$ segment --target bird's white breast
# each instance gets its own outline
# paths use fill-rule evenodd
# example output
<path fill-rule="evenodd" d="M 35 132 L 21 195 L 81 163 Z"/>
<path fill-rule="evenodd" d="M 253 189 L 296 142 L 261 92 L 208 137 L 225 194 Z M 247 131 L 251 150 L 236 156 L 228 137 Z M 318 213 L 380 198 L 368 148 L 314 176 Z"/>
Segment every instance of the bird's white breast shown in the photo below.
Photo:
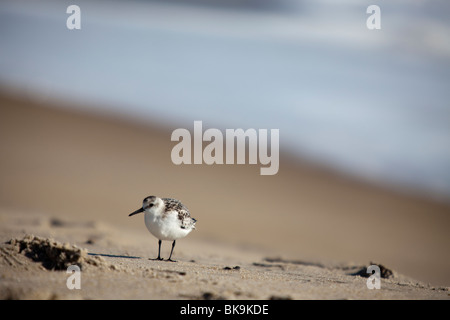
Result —
<path fill-rule="evenodd" d="M 144 217 L 146 226 L 150 233 L 160 240 L 170 240 L 172 241 L 184 237 L 190 233 L 192 229 L 182 229 L 180 225 L 180 221 L 178 218 L 178 213 L 175 211 L 168 212 L 163 215 L 158 213 L 151 209 L 150 211 L 146 211 Z"/>

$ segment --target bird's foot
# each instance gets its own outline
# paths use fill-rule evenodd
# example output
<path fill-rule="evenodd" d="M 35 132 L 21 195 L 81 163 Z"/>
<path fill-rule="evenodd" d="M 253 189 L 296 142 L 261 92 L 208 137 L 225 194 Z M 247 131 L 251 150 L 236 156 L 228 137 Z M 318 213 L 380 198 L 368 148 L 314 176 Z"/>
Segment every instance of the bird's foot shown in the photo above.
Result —
<path fill-rule="evenodd" d="M 178 262 L 175 260 L 173 260 L 169 258 L 169 259 L 166 260 L 172 262 Z"/>
<path fill-rule="evenodd" d="M 160 257 L 156 257 L 158 258 L 149 258 L 149 260 L 156 261 L 156 260 L 161 261 L 164 259 Z"/>

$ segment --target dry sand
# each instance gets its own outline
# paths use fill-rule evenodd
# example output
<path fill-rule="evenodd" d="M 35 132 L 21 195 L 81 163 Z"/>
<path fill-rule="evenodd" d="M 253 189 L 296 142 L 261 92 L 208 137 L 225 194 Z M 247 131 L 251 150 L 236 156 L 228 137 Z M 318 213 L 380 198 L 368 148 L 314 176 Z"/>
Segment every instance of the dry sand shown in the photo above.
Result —
<path fill-rule="evenodd" d="M 38 103 L 2 94 L 0 111 L 0 292 L 1 298 L 73 299 L 197 299 L 212 298 L 235 299 L 261 299 L 280 298 L 305 299 L 448 299 L 450 280 L 449 232 L 450 205 L 403 194 L 351 179 L 281 154 L 279 174 L 272 176 L 259 176 L 259 166 L 174 166 L 170 159 L 172 129 L 130 124 L 122 120 L 53 109 L 54 102 Z M 145 229 L 142 216 L 128 217 L 140 204 L 144 197 L 150 194 L 181 199 L 198 220 L 197 229 L 186 238 L 178 241 L 175 250 L 176 263 L 148 260 L 157 255 L 157 241 Z M 12 239 L 21 239 L 32 234 L 43 239 L 41 243 L 68 243 L 64 248 L 85 248 L 82 254 L 87 260 L 98 261 L 83 268 L 81 290 L 70 290 L 65 286 L 68 275 L 65 271 L 49 270 L 33 258 L 33 250 L 17 250 L 17 245 L 6 243 Z M 381 290 L 367 290 L 365 277 L 354 275 L 372 261 L 393 270 L 394 276 L 381 282 Z M 163 256 L 167 258 L 171 243 L 163 242 Z"/>
<path fill-rule="evenodd" d="M 41 215 L 14 214 L 2 212 L 0 216 L 2 221 L 0 255 L 0 298 L 5 299 L 237 299 L 449 299 L 449 288 L 437 288 L 416 281 L 395 272 L 389 279 L 381 278 L 381 290 L 368 290 L 366 283 L 367 279 L 356 274 L 368 266 L 348 264 L 335 265 L 296 260 L 288 260 L 275 256 L 267 256 L 268 252 L 210 242 L 191 240 L 180 241 L 176 251 L 176 262 L 148 260 L 155 257 L 156 241 L 150 241 L 147 234 L 135 233 L 131 230 L 124 230 L 93 221 L 61 220 Z M 68 290 L 66 283 L 70 275 L 65 270 L 71 263 L 81 267 L 80 289 Z M 163 256 L 167 257 L 170 244 L 165 242 Z M 24 230 L 30 230 L 42 236 L 24 235 Z M 14 240 L 4 238 L 6 233 Z M 57 242 L 51 238 L 62 240 Z M 20 242 L 28 244 L 21 246 Z"/>

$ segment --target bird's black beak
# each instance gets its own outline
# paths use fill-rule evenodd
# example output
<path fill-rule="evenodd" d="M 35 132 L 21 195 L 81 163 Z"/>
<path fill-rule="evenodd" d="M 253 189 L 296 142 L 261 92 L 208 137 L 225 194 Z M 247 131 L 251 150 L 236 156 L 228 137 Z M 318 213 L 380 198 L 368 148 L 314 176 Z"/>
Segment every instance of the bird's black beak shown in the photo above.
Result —
<path fill-rule="evenodd" d="M 132 216 L 136 214 L 140 213 L 144 211 L 144 210 L 142 207 L 138 209 L 130 214 L 128 215 L 131 216 Z"/>

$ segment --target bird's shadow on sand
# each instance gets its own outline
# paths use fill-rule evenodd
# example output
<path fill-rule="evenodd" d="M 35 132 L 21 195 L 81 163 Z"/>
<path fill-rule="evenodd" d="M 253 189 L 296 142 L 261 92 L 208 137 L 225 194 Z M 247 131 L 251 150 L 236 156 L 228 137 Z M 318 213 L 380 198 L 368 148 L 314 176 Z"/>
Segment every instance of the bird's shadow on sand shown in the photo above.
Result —
<path fill-rule="evenodd" d="M 98 256 L 114 258 L 118 258 L 135 259 L 141 259 L 141 257 L 135 256 L 116 255 L 112 254 L 94 253 L 93 253 L 88 253 L 88 255 L 94 256 Z"/>

